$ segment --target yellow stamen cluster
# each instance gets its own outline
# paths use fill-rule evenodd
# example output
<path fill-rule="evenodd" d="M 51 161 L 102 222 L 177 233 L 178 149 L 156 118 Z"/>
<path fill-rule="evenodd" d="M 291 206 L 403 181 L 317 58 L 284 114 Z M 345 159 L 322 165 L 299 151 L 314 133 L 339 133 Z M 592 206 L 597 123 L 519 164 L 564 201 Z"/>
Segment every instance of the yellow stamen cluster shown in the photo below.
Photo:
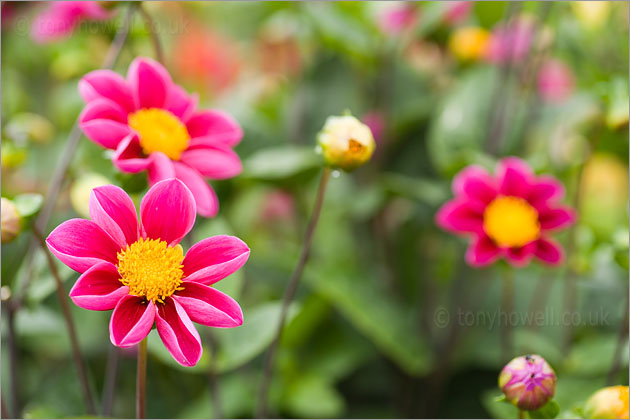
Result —
<path fill-rule="evenodd" d="M 188 146 L 190 137 L 186 127 L 180 120 L 171 113 L 163 109 L 155 108 L 142 109 L 129 115 L 128 119 L 128 123 L 131 128 L 138 133 L 140 144 L 145 154 L 149 154 L 157 151 L 162 152 L 170 158 L 174 160 L 178 160 L 181 154 Z"/>
<path fill-rule="evenodd" d="M 483 227 L 486 234 L 500 246 L 505 247 L 519 247 L 535 240 L 539 237 L 540 231 L 540 226 L 537 210 L 530 205 L 527 201 L 521 198 L 513 196 L 500 196 L 494 200 L 486 207 L 483 218 Z"/>
<path fill-rule="evenodd" d="M 181 285 L 183 273 L 181 263 L 183 259 L 183 250 L 181 246 L 169 247 L 165 241 L 141 238 L 117 254 L 118 262 L 118 270 L 121 277 L 120 282 L 129 287 L 129 294 L 145 298 L 149 300 L 163 303 L 164 299 L 172 295 L 178 290 L 182 290 Z"/>

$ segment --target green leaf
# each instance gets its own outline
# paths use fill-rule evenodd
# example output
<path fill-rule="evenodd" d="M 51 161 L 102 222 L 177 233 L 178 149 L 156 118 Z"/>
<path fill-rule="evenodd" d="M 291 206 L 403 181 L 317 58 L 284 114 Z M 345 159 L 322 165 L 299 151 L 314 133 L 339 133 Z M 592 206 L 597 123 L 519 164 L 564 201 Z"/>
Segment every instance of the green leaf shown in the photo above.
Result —
<path fill-rule="evenodd" d="M 419 375 L 427 372 L 431 366 L 431 356 L 429 346 L 418 336 L 419 327 L 414 321 L 414 317 L 409 308 L 402 302 L 391 297 L 379 287 L 371 273 L 351 273 L 343 272 L 337 268 L 332 270 L 324 271 L 307 270 L 304 280 L 312 287 L 332 301 L 344 315 L 384 353 L 410 374 Z"/>
<path fill-rule="evenodd" d="M 281 302 L 269 302 L 248 310 L 244 310 L 244 322 L 242 326 L 231 329 L 218 329 L 214 331 L 219 346 L 216 364 L 218 371 L 224 372 L 241 366 L 260 354 L 269 346 L 276 332 L 281 310 Z M 287 323 L 291 321 L 298 312 L 298 306 L 295 302 L 290 307 L 287 318 Z"/>
<path fill-rule="evenodd" d="M 537 410 L 529 411 L 530 418 L 535 419 L 552 419 L 557 417 L 560 411 L 559 404 L 555 400 L 551 400 L 545 405 Z"/>
<path fill-rule="evenodd" d="M 244 168 L 242 177 L 268 181 L 274 181 L 297 176 L 317 169 L 322 166 L 323 162 L 321 157 L 316 154 L 314 148 L 310 147 L 278 147 L 276 148 L 268 148 L 256 153 L 252 156 L 244 161 Z"/>
<path fill-rule="evenodd" d="M 297 418 L 331 418 L 340 416 L 344 407 L 344 401 L 342 397 L 333 385 L 320 376 L 310 374 L 299 376 L 297 380 L 289 384 L 284 402 L 287 410 L 293 416 Z"/>
<path fill-rule="evenodd" d="M 27 219 L 37 213 L 41 208 L 43 201 L 43 197 L 41 194 L 29 193 L 21 194 L 16 196 L 13 200 L 18 212 L 22 218 Z"/>

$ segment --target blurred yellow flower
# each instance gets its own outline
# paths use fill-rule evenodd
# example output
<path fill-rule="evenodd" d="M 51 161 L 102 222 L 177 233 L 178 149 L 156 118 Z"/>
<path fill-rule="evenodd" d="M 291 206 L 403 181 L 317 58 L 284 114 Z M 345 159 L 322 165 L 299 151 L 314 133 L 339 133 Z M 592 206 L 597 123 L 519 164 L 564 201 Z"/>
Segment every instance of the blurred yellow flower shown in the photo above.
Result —
<path fill-rule="evenodd" d="M 98 173 L 87 173 L 73 182 L 70 188 L 70 200 L 73 208 L 81 217 L 88 218 L 90 217 L 89 210 L 89 199 L 93 189 L 100 186 L 111 184 L 110 180 Z"/>
<path fill-rule="evenodd" d="M 629 418 L 629 387 L 620 385 L 603 388 L 598 391 L 589 398 L 583 410 L 584 418 L 599 419 L 625 419 Z"/>
<path fill-rule="evenodd" d="M 610 12 L 610 2 L 606 1 L 575 1 L 570 3 L 574 13 L 578 21 L 587 29 L 597 29 L 603 26 L 608 19 Z"/>
<path fill-rule="evenodd" d="M 2 197 L 1 200 L 1 206 L 0 210 L 1 214 L 1 242 L 6 243 L 12 241 L 20 233 L 21 223 L 21 218 L 14 203 L 9 199 Z"/>
<path fill-rule="evenodd" d="M 483 28 L 475 27 L 465 27 L 456 29 L 452 34 L 449 40 L 449 49 L 457 58 L 463 61 L 470 61 L 482 59 L 486 55 L 490 39 L 490 33 Z"/>
<path fill-rule="evenodd" d="M 354 117 L 350 115 L 334 116 L 328 117 L 324 126 L 318 135 L 318 142 L 325 160 L 329 166 L 342 169 L 346 171 L 351 171 L 362 165 L 368 161 L 372 155 L 375 148 L 375 142 L 370 128 Z"/>

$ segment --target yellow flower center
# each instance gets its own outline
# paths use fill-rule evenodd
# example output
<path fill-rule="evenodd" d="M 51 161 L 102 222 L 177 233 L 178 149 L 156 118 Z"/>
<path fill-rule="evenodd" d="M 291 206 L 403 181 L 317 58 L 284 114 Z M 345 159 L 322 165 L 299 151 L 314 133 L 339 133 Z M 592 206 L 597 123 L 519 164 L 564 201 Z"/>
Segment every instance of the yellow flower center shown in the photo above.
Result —
<path fill-rule="evenodd" d="M 118 260 L 118 270 L 121 277 L 120 282 L 129 287 L 129 294 L 145 298 L 149 300 L 163 303 L 165 298 L 172 295 L 178 290 L 182 290 L 180 286 L 183 274 L 181 263 L 183 259 L 183 250 L 181 246 L 169 247 L 165 241 L 141 238 L 117 254 Z"/>
<path fill-rule="evenodd" d="M 540 224 L 538 218 L 538 212 L 525 200 L 521 198 L 512 196 L 500 196 L 491 202 L 486 208 L 483 217 L 483 228 L 487 235 L 497 243 L 500 247 L 519 247 L 537 239 L 540 232 Z"/>
<path fill-rule="evenodd" d="M 148 109 L 142 109 L 133 113 L 128 116 L 128 123 L 131 128 L 137 132 L 140 140 L 140 144 L 145 154 L 149 154 L 157 151 L 162 152 L 170 158 L 174 160 L 178 160 L 181 154 L 188 146 L 190 138 L 189 134 L 184 124 L 170 112 L 159 108 L 150 108 Z"/>

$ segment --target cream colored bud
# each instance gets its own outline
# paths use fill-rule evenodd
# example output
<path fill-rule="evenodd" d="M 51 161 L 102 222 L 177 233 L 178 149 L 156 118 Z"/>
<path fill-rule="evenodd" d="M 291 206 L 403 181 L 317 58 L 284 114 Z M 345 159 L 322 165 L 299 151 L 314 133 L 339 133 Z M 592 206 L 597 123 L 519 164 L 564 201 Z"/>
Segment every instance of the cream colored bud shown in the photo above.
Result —
<path fill-rule="evenodd" d="M 70 200 L 73 208 L 79 215 L 85 218 L 89 218 L 89 199 L 93 189 L 100 186 L 111 184 L 111 182 L 105 177 L 97 173 L 87 173 L 74 181 L 70 188 Z"/>
<path fill-rule="evenodd" d="M 20 233 L 21 227 L 21 218 L 14 203 L 9 199 L 2 197 L 1 200 L 1 243 L 7 243 L 13 240 Z"/>
<path fill-rule="evenodd" d="M 375 142 L 371 131 L 368 126 L 364 124 L 356 118 L 350 115 L 332 116 L 328 118 L 317 139 L 322 153 L 327 164 L 332 167 L 342 169 L 346 171 L 351 171 L 364 164 L 371 158 L 375 148 Z"/>

